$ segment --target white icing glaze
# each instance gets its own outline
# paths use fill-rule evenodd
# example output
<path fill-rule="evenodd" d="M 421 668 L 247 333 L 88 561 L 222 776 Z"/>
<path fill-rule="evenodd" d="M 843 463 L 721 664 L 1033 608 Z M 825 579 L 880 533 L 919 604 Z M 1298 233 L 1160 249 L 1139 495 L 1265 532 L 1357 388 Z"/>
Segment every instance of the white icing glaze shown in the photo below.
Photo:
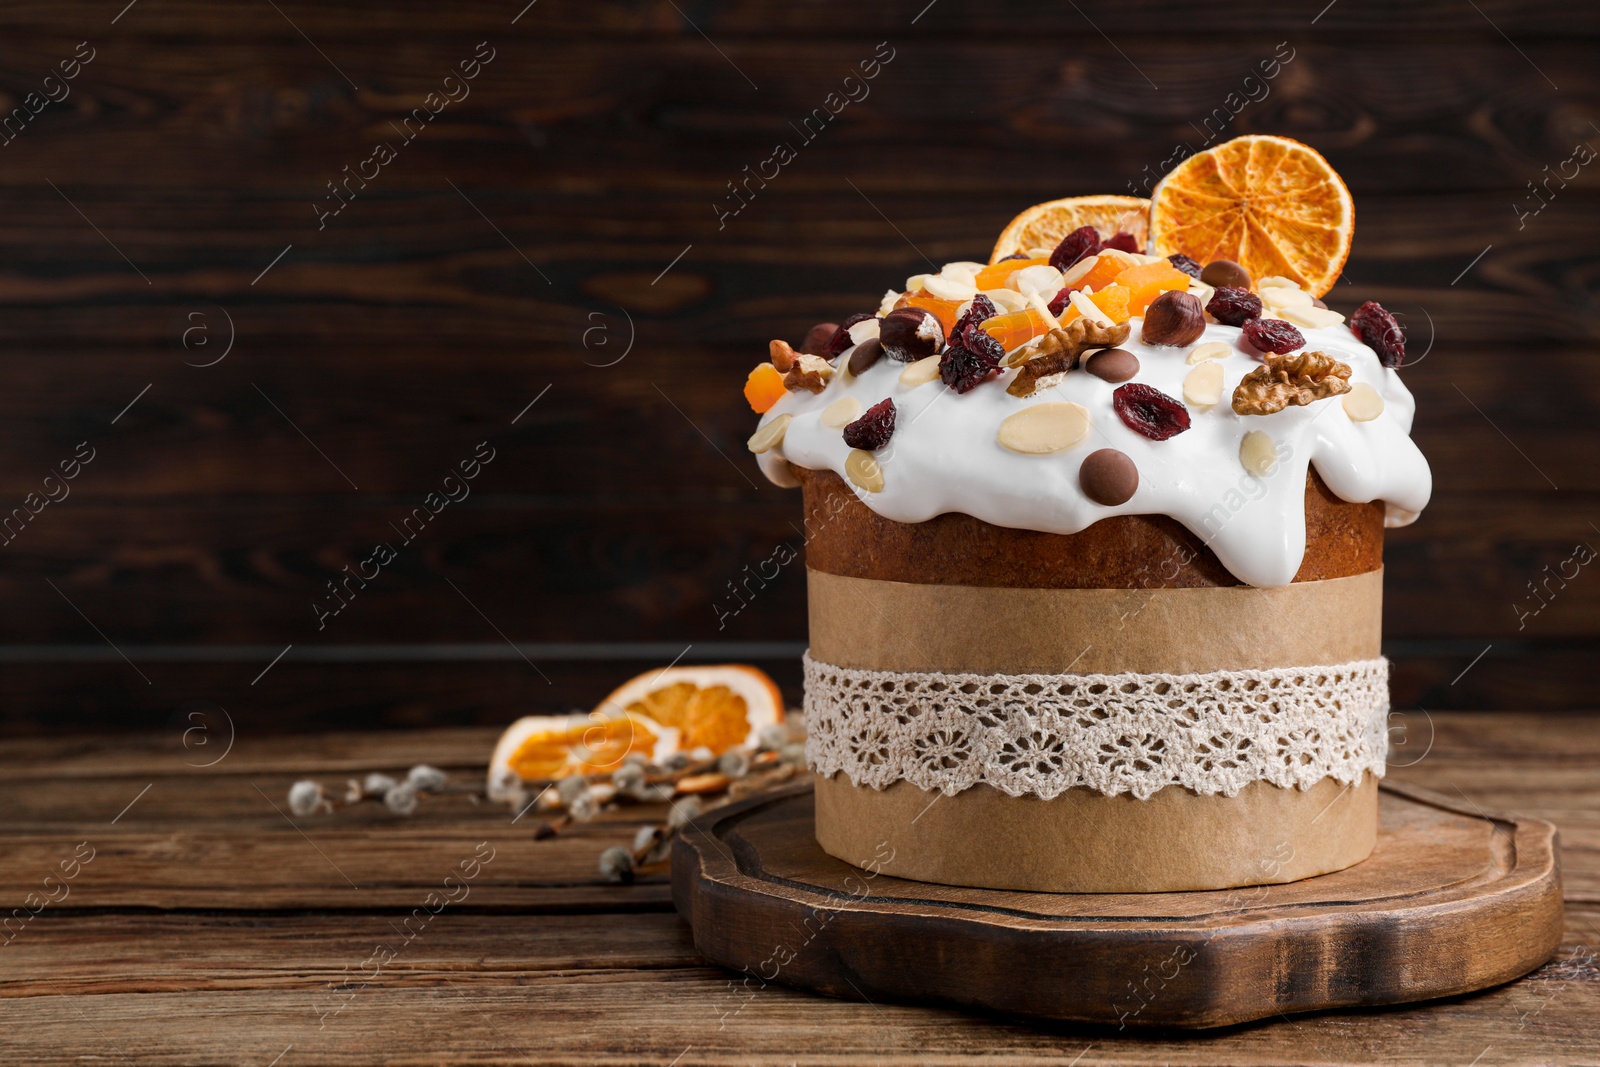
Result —
<path fill-rule="evenodd" d="M 1303 330 L 1307 349 L 1325 352 L 1352 367 L 1351 383 L 1368 382 L 1384 399 L 1384 411 L 1370 422 L 1352 422 L 1338 396 L 1264 416 L 1237 416 L 1230 407 L 1233 389 L 1260 361 L 1242 347 L 1240 328 L 1210 323 L 1196 344 L 1220 340 L 1228 345 L 1221 401 L 1209 409 L 1187 404 L 1192 428 L 1164 441 L 1152 441 L 1126 426 L 1111 407 L 1116 386 L 1079 369 L 1025 399 L 1005 392 L 1016 371 L 1007 371 L 961 395 L 937 381 L 911 388 L 898 380 L 906 365 L 884 358 L 860 376 L 837 374 L 821 394 L 790 391 L 762 417 L 793 416 L 781 445 L 757 457 L 764 474 L 777 485 L 796 485 L 784 462 L 843 475 L 849 451 L 840 431 L 820 424 L 821 411 L 843 396 L 854 396 L 865 408 L 892 397 L 898 414 L 891 444 L 876 454 L 886 482 L 881 493 L 852 488 L 867 507 L 892 520 L 914 524 L 947 512 L 965 513 L 999 526 L 1066 534 L 1079 531 L 1112 514 L 1165 514 L 1200 536 L 1239 580 L 1263 588 L 1291 583 L 1305 552 L 1304 492 L 1311 464 L 1336 496 L 1351 502 L 1385 501 L 1388 527 L 1413 522 L 1431 495 L 1431 470 L 1409 435 L 1415 402 L 1396 372 L 1383 368 L 1376 354 L 1343 325 Z M 1027 405 L 1061 401 L 1081 403 L 1091 414 L 1091 432 L 1073 448 L 1047 455 L 1018 454 L 997 444 L 999 423 Z M 1109 508 L 1088 500 L 1079 486 L 1078 467 L 1089 453 L 1109 446 L 1132 457 L 1140 474 L 1138 489 L 1125 504 Z M 1146 345 L 1138 340 L 1143 319 L 1135 317 L 1125 347 L 1141 364 L 1134 378 L 1181 402 L 1189 349 Z M 1272 474 L 1257 478 L 1243 469 L 1239 443 L 1249 430 L 1265 431 L 1276 443 L 1279 462 Z"/>

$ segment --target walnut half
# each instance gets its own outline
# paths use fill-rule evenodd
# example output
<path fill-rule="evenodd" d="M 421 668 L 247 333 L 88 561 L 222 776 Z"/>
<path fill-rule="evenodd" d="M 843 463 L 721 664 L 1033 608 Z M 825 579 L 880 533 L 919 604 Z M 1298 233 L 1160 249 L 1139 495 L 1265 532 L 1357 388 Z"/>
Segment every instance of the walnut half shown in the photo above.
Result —
<path fill-rule="evenodd" d="M 1264 365 L 1248 373 L 1240 382 L 1232 396 L 1232 409 L 1239 415 L 1263 415 L 1275 413 L 1291 405 L 1301 406 L 1349 392 L 1351 367 L 1320 351 L 1305 351 L 1283 355 L 1267 353 L 1264 357 Z"/>
<path fill-rule="evenodd" d="M 835 368 L 828 360 L 809 354 L 796 354 L 792 364 L 784 376 L 784 383 L 787 389 L 791 391 L 802 389 L 815 393 L 821 393 L 835 373 Z"/>
<path fill-rule="evenodd" d="M 1022 353 L 1019 374 L 1006 390 L 1010 395 L 1021 397 L 1030 396 L 1035 392 L 1041 379 L 1076 368 L 1084 351 L 1097 348 L 1115 347 L 1127 340 L 1131 329 L 1127 323 L 1107 326 L 1080 316 L 1063 327 L 1049 331 Z"/>

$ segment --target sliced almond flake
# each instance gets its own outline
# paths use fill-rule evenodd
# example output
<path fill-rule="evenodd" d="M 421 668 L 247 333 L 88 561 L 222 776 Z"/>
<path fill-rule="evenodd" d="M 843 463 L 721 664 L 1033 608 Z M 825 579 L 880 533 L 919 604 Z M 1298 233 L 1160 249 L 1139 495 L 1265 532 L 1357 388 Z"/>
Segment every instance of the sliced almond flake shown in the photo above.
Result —
<path fill-rule="evenodd" d="M 956 261 L 944 265 L 939 273 L 941 277 L 961 282 L 971 286 L 975 286 L 976 275 L 985 268 L 985 264 L 967 261 Z"/>
<path fill-rule="evenodd" d="M 761 454 L 781 444 L 792 418 L 790 414 L 780 414 L 762 425 L 748 440 L 747 446 L 752 453 Z"/>
<path fill-rule="evenodd" d="M 1143 264 L 1143 257 L 1119 249 L 1107 248 L 1097 254 L 1101 257 L 1109 258 L 1129 266 L 1137 266 Z"/>
<path fill-rule="evenodd" d="M 919 274 L 908 277 L 905 287 L 905 292 L 909 293 L 923 289 L 925 281 L 930 276 L 927 274 Z"/>
<path fill-rule="evenodd" d="M 1372 385 L 1362 382 L 1353 385 L 1350 391 L 1342 397 L 1343 408 L 1353 422 L 1367 422 L 1375 419 L 1384 412 L 1385 404 L 1383 398 Z"/>
<path fill-rule="evenodd" d="M 900 383 L 912 388 L 926 384 L 939 378 L 939 370 L 940 356 L 934 355 L 913 362 L 906 366 L 899 376 Z"/>
<path fill-rule="evenodd" d="M 939 276 L 928 276 L 924 281 L 924 290 L 937 299 L 956 301 L 970 300 L 976 296 L 978 291 L 973 283 Z"/>
<path fill-rule="evenodd" d="M 1008 450 L 1025 454 L 1047 454 L 1062 451 L 1080 442 L 1089 433 L 1090 415 L 1084 406 L 1070 402 L 1046 402 L 1032 405 L 1007 417 L 999 426 L 996 442 Z"/>
<path fill-rule="evenodd" d="M 860 401 L 854 397 L 847 396 L 839 399 L 828 405 L 821 414 L 820 421 L 823 426 L 836 429 L 840 429 L 859 418 L 863 409 Z"/>
<path fill-rule="evenodd" d="M 902 294 L 891 289 L 886 291 L 880 302 L 877 314 L 880 316 L 887 315 L 895 306 Z"/>
<path fill-rule="evenodd" d="M 1214 341 L 1201 344 L 1192 349 L 1186 358 L 1186 362 L 1191 365 L 1213 360 L 1224 359 L 1233 353 L 1234 349 L 1227 343 Z"/>
<path fill-rule="evenodd" d="M 1213 406 L 1220 401 L 1223 389 L 1223 368 L 1221 364 L 1213 361 L 1206 361 L 1197 366 L 1186 375 L 1182 385 L 1183 396 L 1187 402 L 1201 406 Z"/>
<path fill-rule="evenodd" d="M 1215 288 L 1193 278 L 1188 286 L 1188 292 L 1199 300 L 1203 308 L 1209 303 L 1215 292 Z"/>
<path fill-rule="evenodd" d="M 1026 267 L 1011 274 L 1006 281 L 1006 286 L 1024 294 L 1035 292 L 1045 293 L 1052 297 L 1062 288 L 1062 274 L 1055 268 L 1047 265 L 1039 264 Z"/>
<path fill-rule="evenodd" d="M 1309 306 L 1284 308 L 1279 311 L 1279 317 L 1295 325 L 1313 329 L 1329 328 L 1345 322 L 1344 316 L 1331 310 Z"/>
<path fill-rule="evenodd" d="M 1081 315 L 1090 320 L 1105 326 L 1110 326 L 1115 324 L 1111 318 L 1088 298 L 1085 290 L 1076 290 L 1069 295 L 1069 299 L 1073 307 L 1077 309 Z"/>
<path fill-rule="evenodd" d="M 1090 272 L 1098 261 L 1099 255 L 1086 257 L 1064 271 L 1062 276 L 1063 286 L 1071 286 Z"/>
<path fill-rule="evenodd" d="M 1258 295 L 1267 306 L 1277 309 L 1296 307 L 1313 307 L 1313 299 L 1309 293 L 1298 288 L 1270 287 L 1260 291 Z"/>
<path fill-rule="evenodd" d="M 1257 292 L 1269 288 L 1288 288 L 1297 290 L 1301 288 L 1299 283 L 1291 279 L 1281 276 L 1269 275 L 1255 281 Z"/>
<path fill-rule="evenodd" d="M 848 334 L 853 344 L 859 344 L 869 339 L 877 338 L 879 336 L 880 320 L 876 318 L 869 318 L 856 323 L 849 327 Z"/>
<path fill-rule="evenodd" d="M 844 466 L 847 477 L 855 485 L 868 492 L 881 492 L 885 484 L 882 469 L 872 453 L 859 449 L 853 449 L 847 456 Z"/>
<path fill-rule="evenodd" d="M 1026 297 L 1017 290 L 1009 288 L 986 290 L 981 294 L 986 296 L 998 307 L 1003 311 L 1008 312 L 1020 311 L 1029 306 Z"/>
<path fill-rule="evenodd" d="M 1029 258 L 1038 259 L 1048 259 L 1054 252 L 1054 247 L 1035 247 L 1026 251 Z"/>
<path fill-rule="evenodd" d="M 1261 477 L 1269 476 L 1277 467 L 1277 458 L 1275 452 L 1275 445 L 1271 437 L 1263 431 L 1254 430 L 1245 434 L 1240 445 L 1240 460 L 1245 469 L 1252 474 Z"/>

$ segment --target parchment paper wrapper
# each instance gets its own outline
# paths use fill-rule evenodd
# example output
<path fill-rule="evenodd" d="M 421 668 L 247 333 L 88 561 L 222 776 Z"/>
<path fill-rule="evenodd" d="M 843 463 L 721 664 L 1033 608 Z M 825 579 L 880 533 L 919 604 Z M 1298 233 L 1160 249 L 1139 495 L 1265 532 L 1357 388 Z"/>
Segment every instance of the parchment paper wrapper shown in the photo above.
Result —
<path fill-rule="evenodd" d="M 847 863 L 895 849 L 888 873 L 912 879 L 989 888 L 1062 892 L 1148 892 L 1213 889 L 1285 882 L 1342 869 L 1369 856 L 1377 837 L 1377 779 L 1370 774 L 1348 786 L 1328 777 L 1305 791 L 1257 782 L 1233 796 L 1203 796 L 1174 785 L 1144 800 L 1074 788 L 1054 798 L 1014 797 L 982 784 L 950 797 L 901 782 L 882 790 L 853 784 L 841 774 L 816 782 L 816 834 L 822 849 Z M 916 585 L 809 572 L 811 656 L 827 663 L 873 670 L 984 673 L 1172 673 L 1338 664 L 1380 656 L 1382 570 L 1355 576 L 1261 590 L 1253 587 L 1089 590 Z"/>

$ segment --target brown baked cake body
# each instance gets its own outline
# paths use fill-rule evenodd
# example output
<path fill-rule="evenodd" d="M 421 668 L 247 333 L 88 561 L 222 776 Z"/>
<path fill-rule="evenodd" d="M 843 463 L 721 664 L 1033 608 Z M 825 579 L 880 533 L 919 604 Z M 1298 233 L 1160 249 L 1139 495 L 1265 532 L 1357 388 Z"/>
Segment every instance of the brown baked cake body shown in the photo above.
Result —
<path fill-rule="evenodd" d="M 1107 517 L 1078 533 L 1058 534 L 996 526 L 965 514 L 947 514 L 916 524 L 894 522 L 875 513 L 831 470 L 792 469 L 804 492 L 805 564 L 812 569 L 842 576 L 924 584 L 1006 586 L 1040 588 L 1175 588 L 1243 585 L 1196 535 L 1169 516 L 1132 515 Z M 1316 581 L 1370 572 L 1381 568 L 1385 509 L 1381 502 L 1354 503 L 1337 498 L 1314 469 L 1306 480 L 1306 552 L 1294 582 Z"/>

